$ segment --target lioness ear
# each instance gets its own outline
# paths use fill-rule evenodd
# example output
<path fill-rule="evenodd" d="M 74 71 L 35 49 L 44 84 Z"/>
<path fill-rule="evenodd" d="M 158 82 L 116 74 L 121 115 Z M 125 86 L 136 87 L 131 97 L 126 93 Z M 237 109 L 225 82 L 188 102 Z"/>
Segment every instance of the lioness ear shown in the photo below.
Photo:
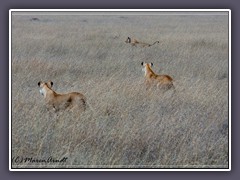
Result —
<path fill-rule="evenodd" d="M 143 62 L 141 64 L 143 67 Z"/>
<path fill-rule="evenodd" d="M 52 87 L 53 86 L 53 82 L 51 81 L 50 81 L 47 83 L 49 87 Z"/>
<path fill-rule="evenodd" d="M 40 88 L 41 81 L 40 82 L 39 80 L 38 85 Z"/>
<path fill-rule="evenodd" d="M 151 63 L 151 68 L 153 65 L 153 63 Z"/>

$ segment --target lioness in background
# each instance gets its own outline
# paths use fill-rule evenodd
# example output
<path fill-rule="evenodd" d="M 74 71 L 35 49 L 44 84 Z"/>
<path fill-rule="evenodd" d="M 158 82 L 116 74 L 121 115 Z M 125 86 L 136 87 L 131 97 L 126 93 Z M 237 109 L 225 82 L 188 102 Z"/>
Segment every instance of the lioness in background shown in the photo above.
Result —
<path fill-rule="evenodd" d="M 155 41 L 155 42 L 151 44 L 138 41 L 138 40 L 130 38 L 131 37 L 128 37 L 125 42 L 128 43 L 129 43 L 133 46 L 134 46 L 149 47 L 157 43 L 159 43 L 159 41 Z"/>

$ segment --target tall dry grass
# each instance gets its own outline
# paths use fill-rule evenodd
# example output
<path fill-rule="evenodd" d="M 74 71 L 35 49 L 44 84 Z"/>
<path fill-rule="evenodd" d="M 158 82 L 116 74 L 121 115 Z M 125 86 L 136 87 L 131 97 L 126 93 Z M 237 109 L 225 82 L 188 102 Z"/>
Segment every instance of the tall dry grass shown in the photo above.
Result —
<path fill-rule="evenodd" d="M 228 154 L 228 52 L 228 16 L 218 15 L 198 16 L 194 15 L 182 16 L 165 15 L 157 16 L 122 16 L 90 16 L 78 15 L 74 16 L 32 15 L 12 15 L 12 118 L 12 157 L 31 157 L 37 159 L 46 159 L 50 157 L 57 159 L 68 157 L 66 163 L 41 163 L 33 162 L 11 163 L 14 168 L 29 168 L 36 167 L 53 168 L 57 167 L 72 168 L 162 168 L 227 168 L 229 163 Z M 53 80 L 53 89 L 59 92 L 79 91 L 87 97 L 88 108 L 84 113 L 63 111 L 56 114 L 46 110 L 44 99 L 39 93 L 37 82 L 41 81 Z M 141 65 L 141 61 L 154 62 L 154 71 L 159 74 L 168 74 L 174 78 L 176 93 L 172 91 L 162 92 L 153 88 L 147 91 L 144 86 L 144 79 Z M 124 43 L 128 35 L 150 43 L 159 40 L 160 44 L 147 48 L 136 48 Z M 35 16 L 40 20 L 30 20 Z"/>

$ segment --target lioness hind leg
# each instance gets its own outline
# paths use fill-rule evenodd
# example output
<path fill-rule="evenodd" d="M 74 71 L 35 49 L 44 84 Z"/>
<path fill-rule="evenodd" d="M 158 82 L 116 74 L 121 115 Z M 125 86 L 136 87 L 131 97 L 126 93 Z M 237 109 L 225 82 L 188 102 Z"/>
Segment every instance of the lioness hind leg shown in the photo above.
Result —
<path fill-rule="evenodd" d="M 172 88 L 173 84 L 171 83 L 167 83 L 161 84 L 163 83 L 158 83 L 157 86 L 158 89 L 164 92 L 165 92 Z"/>
<path fill-rule="evenodd" d="M 79 110 L 84 111 L 85 111 L 87 106 L 86 101 L 84 98 L 79 98 L 75 107 Z"/>
<path fill-rule="evenodd" d="M 81 100 L 82 104 L 82 107 L 85 112 L 86 109 L 86 105 L 87 107 L 86 100 L 84 99 Z"/>

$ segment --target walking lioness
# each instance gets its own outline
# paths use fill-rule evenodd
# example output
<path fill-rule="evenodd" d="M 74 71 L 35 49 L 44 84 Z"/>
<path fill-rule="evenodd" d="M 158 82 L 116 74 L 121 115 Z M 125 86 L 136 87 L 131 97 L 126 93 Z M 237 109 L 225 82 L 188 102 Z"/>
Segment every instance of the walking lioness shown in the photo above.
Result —
<path fill-rule="evenodd" d="M 151 68 L 153 65 L 153 63 L 148 63 L 142 62 L 141 65 L 143 66 L 143 70 L 145 73 L 145 81 L 148 89 L 151 85 L 157 85 L 157 87 L 160 87 L 164 89 L 168 89 L 172 87 L 174 88 L 173 81 L 172 77 L 171 77 L 168 75 L 161 75 L 155 74 Z"/>
<path fill-rule="evenodd" d="M 40 94 L 42 94 L 43 95 L 48 107 L 48 108 L 52 108 L 56 111 L 61 110 L 68 108 L 70 109 L 75 108 L 76 108 L 80 109 L 84 111 L 86 108 L 86 97 L 82 94 L 77 92 L 73 92 L 65 94 L 59 94 L 52 90 L 53 83 L 54 82 L 50 81 L 46 83 L 41 81 L 37 83 L 40 88 Z"/>
<path fill-rule="evenodd" d="M 157 43 L 159 43 L 159 41 L 156 41 L 152 44 L 150 44 L 138 41 L 138 40 L 130 38 L 131 37 L 128 37 L 125 42 L 128 43 L 129 43 L 133 46 L 134 46 L 149 47 Z"/>

